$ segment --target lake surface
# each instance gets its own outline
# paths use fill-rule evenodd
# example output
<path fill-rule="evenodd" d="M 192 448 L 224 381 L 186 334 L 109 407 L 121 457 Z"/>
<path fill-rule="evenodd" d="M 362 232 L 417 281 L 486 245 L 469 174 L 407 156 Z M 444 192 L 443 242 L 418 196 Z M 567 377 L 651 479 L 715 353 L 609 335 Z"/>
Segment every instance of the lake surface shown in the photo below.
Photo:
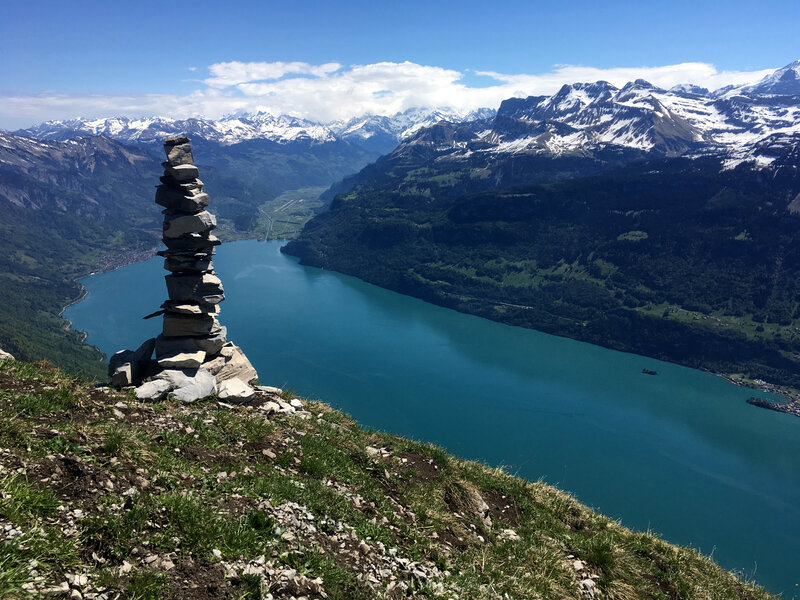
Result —
<path fill-rule="evenodd" d="M 800 598 L 800 433 L 800 419 L 746 405 L 750 392 L 706 373 L 655 360 L 493 322 L 424 303 L 333 272 L 303 267 L 279 252 L 280 243 L 247 241 L 221 245 L 214 263 L 227 292 L 220 319 L 228 328 L 228 337 L 242 347 L 258 371 L 261 383 L 286 387 L 346 411 L 365 426 L 440 444 L 459 456 L 507 466 L 509 471 L 532 480 L 540 479 L 573 493 L 577 498 L 630 527 L 659 533 L 669 541 L 695 547 L 727 567 L 787 598 Z M 133 348 L 160 331 L 161 319 L 141 320 L 166 298 L 161 258 L 83 279 L 89 296 L 65 312 L 76 328 L 89 332 L 88 341 L 110 355 L 121 348 Z M 657 370 L 658 377 L 641 374 L 642 368 Z"/>

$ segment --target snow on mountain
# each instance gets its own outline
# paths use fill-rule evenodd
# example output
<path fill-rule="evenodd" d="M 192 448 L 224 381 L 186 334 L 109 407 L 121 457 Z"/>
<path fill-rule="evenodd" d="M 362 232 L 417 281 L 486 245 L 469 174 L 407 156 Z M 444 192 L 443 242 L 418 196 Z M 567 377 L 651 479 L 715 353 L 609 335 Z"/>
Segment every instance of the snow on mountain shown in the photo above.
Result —
<path fill-rule="evenodd" d="M 797 60 L 767 76 L 762 79 L 759 83 L 752 85 L 739 88 L 740 93 L 770 95 L 796 95 L 800 94 L 800 60 Z"/>
<path fill-rule="evenodd" d="M 188 135 L 228 145 L 251 139 L 266 139 L 280 143 L 303 141 L 314 143 L 324 143 L 336 140 L 335 134 L 326 126 L 306 120 L 285 115 L 276 117 L 265 113 L 257 113 L 252 115 L 227 117 L 217 120 L 193 118 L 182 120 L 158 117 L 136 119 L 124 117 L 91 120 L 79 119 L 64 121 L 50 121 L 19 132 L 42 139 L 65 140 L 77 135 L 102 135 L 126 142 L 152 142 L 178 135 Z"/>
<path fill-rule="evenodd" d="M 230 115 L 218 120 L 195 118 L 180 120 L 161 117 L 139 118 L 118 117 L 102 119 L 78 119 L 63 121 L 50 121 L 16 133 L 40 139 L 62 141 L 78 135 L 102 135 L 122 141 L 140 143 L 158 142 L 168 137 L 179 135 L 198 137 L 225 145 L 230 145 L 249 140 L 261 139 L 283 144 L 298 142 L 321 144 L 342 139 L 363 142 L 370 139 L 381 148 L 392 149 L 401 139 L 411 136 L 419 130 L 443 120 L 458 122 L 493 117 L 496 111 L 489 109 L 467 112 L 446 108 L 415 108 L 389 117 L 372 115 L 355 118 L 348 121 L 324 124 L 286 115 L 276 116 L 264 113 Z"/>
<path fill-rule="evenodd" d="M 396 141 L 406 139 L 412 136 L 421 129 L 443 121 L 458 123 L 495 117 L 496 110 L 485 108 L 469 112 L 461 111 L 451 108 L 412 108 L 389 117 L 385 116 L 369 115 L 353 118 L 347 121 L 329 124 L 335 133 L 344 139 L 351 139 L 356 138 L 364 140 L 378 136 L 389 137 Z"/>
<path fill-rule="evenodd" d="M 454 160 L 474 152 L 507 153 L 547 153 L 555 155 L 595 155 L 616 149 L 676 156 L 722 155 L 728 167 L 747 161 L 764 167 L 800 141 L 800 61 L 795 61 L 751 86 L 741 86 L 711 93 L 704 88 L 686 84 L 664 90 L 643 80 L 632 81 L 619 89 L 605 81 L 564 85 L 555 95 L 514 98 L 503 101 L 491 125 L 475 128 L 469 140 L 440 136 L 440 142 L 423 133 L 408 140 L 408 144 L 428 144 L 448 153 L 448 159 Z"/>

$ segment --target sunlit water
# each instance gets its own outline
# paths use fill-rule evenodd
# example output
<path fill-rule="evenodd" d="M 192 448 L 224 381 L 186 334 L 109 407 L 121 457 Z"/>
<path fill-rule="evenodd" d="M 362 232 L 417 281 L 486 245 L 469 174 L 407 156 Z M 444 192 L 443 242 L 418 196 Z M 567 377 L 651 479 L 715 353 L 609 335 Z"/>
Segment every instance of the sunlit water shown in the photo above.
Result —
<path fill-rule="evenodd" d="M 800 597 L 800 419 L 745 404 L 751 392 L 699 371 L 469 316 L 388 291 L 336 273 L 304 267 L 279 252 L 280 243 L 247 241 L 222 245 L 214 262 L 228 295 L 220 316 L 232 340 L 242 347 L 258 371 L 261 383 L 286 387 L 346 411 L 365 426 L 440 444 L 459 456 L 507 466 L 510 471 L 532 480 L 542 479 L 574 494 L 582 501 L 636 529 L 656 532 L 673 542 L 691 546 L 787 598 Z M 89 331 L 89 342 L 109 354 L 123 348 L 132 348 L 159 331 L 161 319 L 141 320 L 165 299 L 162 260 L 155 259 L 84 279 L 89 295 L 65 313 L 77 329 Z M 642 375 L 642 368 L 657 370 L 658 376 Z"/>

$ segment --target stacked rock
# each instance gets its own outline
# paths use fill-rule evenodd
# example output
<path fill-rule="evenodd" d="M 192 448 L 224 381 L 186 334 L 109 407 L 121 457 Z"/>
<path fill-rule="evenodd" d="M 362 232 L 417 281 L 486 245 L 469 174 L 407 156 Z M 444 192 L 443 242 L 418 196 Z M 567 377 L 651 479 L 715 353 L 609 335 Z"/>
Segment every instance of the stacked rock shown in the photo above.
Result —
<path fill-rule="evenodd" d="M 164 174 L 156 191 L 156 203 L 164 207 L 163 241 L 167 249 L 159 252 L 164 258 L 164 268 L 171 273 L 165 277 L 169 299 L 163 303 L 163 329 L 155 344 L 156 360 L 159 366 L 166 369 L 199 367 L 209 358 L 218 355 L 226 341 L 226 328 L 218 323 L 219 305 L 225 298 L 221 280 L 214 273 L 212 260 L 214 249 L 220 242 L 211 232 L 216 226 L 216 217 L 206 210 L 209 203 L 209 196 L 202 191 L 203 183 L 199 179 L 188 138 L 178 137 L 165 140 L 166 162 L 162 163 Z"/>
<path fill-rule="evenodd" d="M 248 400 L 255 392 L 249 385 L 258 375 L 240 348 L 226 340 L 227 329 L 218 322 L 219 305 L 225 298 L 221 281 L 214 272 L 212 260 L 216 247 L 221 242 L 212 233 L 216 226 L 216 218 L 208 211 L 209 197 L 204 191 L 187 137 L 167 138 L 164 145 L 167 161 L 163 163 L 164 174 L 156 191 L 156 203 L 163 207 L 163 242 L 167 249 L 157 252 L 164 260 L 168 298 L 158 311 L 145 318 L 163 315 L 162 333 L 144 342 L 136 351 L 124 350 L 114 355 L 109 362 L 109 375 L 113 384 L 119 387 L 135 385 L 137 398 L 156 399 L 169 395 L 185 401 L 191 401 L 216 393 L 221 400 Z"/>

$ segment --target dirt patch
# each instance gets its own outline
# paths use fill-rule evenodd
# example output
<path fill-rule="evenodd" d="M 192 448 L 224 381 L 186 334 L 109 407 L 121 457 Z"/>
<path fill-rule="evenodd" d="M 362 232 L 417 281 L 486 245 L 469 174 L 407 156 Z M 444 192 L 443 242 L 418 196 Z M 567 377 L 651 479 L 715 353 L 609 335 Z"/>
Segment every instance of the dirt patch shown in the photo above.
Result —
<path fill-rule="evenodd" d="M 489 507 L 489 515 L 493 521 L 499 521 L 516 527 L 520 522 L 520 516 L 518 507 L 516 502 L 512 497 L 504 495 L 496 491 L 482 492 L 482 496 Z"/>
<path fill-rule="evenodd" d="M 170 574 L 172 593 L 168 596 L 176 600 L 213 600 L 233 598 L 238 598 L 242 597 L 242 591 L 230 581 L 226 580 L 223 568 L 218 564 L 212 563 L 205 559 L 180 562 Z"/>
<path fill-rule="evenodd" d="M 448 528 L 443 531 L 438 532 L 439 540 L 444 544 L 461 552 L 467 549 L 469 546 L 463 539 L 457 535 L 449 528 Z"/>
<path fill-rule="evenodd" d="M 219 511 L 220 514 L 226 514 L 237 517 L 243 516 L 249 513 L 256 504 L 254 499 L 243 496 L 232 498 L 226 499 L 221 505 Z"/>
<path fill-rule="evenodd" d="M 188 459 L 205 466 L 217 466 L 236 462 L 235 456 L 231 453 L 216 449 L 196 445 L 182 448 L 181 455 Z"/>
<path fill-rule="evenodd" d="M 242 449 L 247 455 L 250 458 L 256 460 L 272 460 L 269 455 L 270 453 L 276 456 L 280 454 L 283 451 L 280 444 L 270 440 L 261 440 L 257 441 L 244 443 Z"/>
<path fill-rule="evenodd" d="M 109 475 L 105 470 L 74 456 L 64 456 L 53 459 L 44 459 L 29 467 L 30 475 L 41 483 L 46 484 L 61 497 L 71 499 L 83 499 L 96 497 L 99 491 L 116 487 Z"/>
<path fill-rule="evenodd" d="M 407 452 L 399 455 L 399 459 L 407 459 L 400 467 L 401 473 L 407 474 L 413 470 L 415 479 L 426 482 L 431 481 L 437 481 L 441 479 L 441 474 L 433 459 L 415 453 Z"/>

